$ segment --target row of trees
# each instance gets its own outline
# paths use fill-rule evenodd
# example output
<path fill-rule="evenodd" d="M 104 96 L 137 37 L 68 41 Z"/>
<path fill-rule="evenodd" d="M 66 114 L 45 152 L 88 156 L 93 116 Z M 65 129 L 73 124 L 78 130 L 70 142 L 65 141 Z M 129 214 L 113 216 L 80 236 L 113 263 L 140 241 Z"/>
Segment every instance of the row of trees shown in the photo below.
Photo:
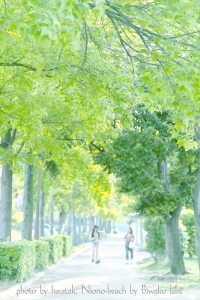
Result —
<path fill-rule="evenodd" d="M 47 169 L 42 171 L 42 167 L 38 168 L 26 163 L 24 165 L 24 175 L 21 169 L 14 173 L 14 180 L 17 176 L 18 180 L 17 184 L 12 188 L 12 180 L 7 188 L 10 194 L 11 200 L 9 204 L 6 197 L 1 200 L 2 225 L 6 224 L 1 231 L 1 241 L 6 241 L 11 239 L 11 227 L 13 191 L 18 190 L 22 184 L 21 190 L 24 192 L 23 201 L 23 223 L 22 238 L 30 240 L 32 239 L 33 222 L 34 224 L 34 238 L 37 239 L 44 235 L 44 227 L 45 219 L 48 219 L 50 224 L 50 233 L 53 234 L 55 217 L 59 216 L 58 234 L 62 234 L 64 231 L 71 235 L 73 231 L 74 243 L 77 244 L 76 231 L 78 226 L 80 230 L 81 221 L 83 226 L 82 229 L 84 233 L 86 230 L 86 219 L 87 217 L 90 231 L 94 225 L 94 215 L 98 214 L 98 221 L 101 228 L 103 226 L 108 233 L 108 227 L 106 224 L 106 219 L 114 219 L 120 214 L 114 206 L 115 200 L 112 198 L 111 183 L 108 176 L 97 166 L 97 170 L 91 172 L 91 178 L 88 183 L 90 186 L 84 185 L 84 181 L 79 176 L 79 180 L 65 183 L 66 178 L 62 178 L 60 172 L 52 178 L 52 176 Z M 2 176 L 2 181 L 1 193 L 5 192 L 3 185 L 3 181 L 8 179 Z M 25 182 L 20 184 L 19 177 Z M 2 168 L 2 175 L 4 175 L 4 165 Z M 23 168 L 23 162 L 18 166 Z"/>
<path fill-rule="evenodd" d="M 19 174 L 24 163 L 24 223 L 23 238 L 30 238 L 30 227 L 33 210 L 34 186 L 37 179 L 36 233 L 38 237 L 40 203 L 43 193 L 53 195 L 54 191 L 66 195 L 59 198 L 58 204 L 60 211 L 73 207 L 79 212 L 99 214 L 108 219 L 127 204 L 120 201 L 116 204 L 109 176 L 100 166 L 93 163 L 92 156 L 97 159 L 96 153 L 111 154 L 100 164 L 109 165 L 109 170 L 117 176 L 124 192 L 133 194 L 138 197 L 135 209 L 146 215 L 150 213 L 161 214 L 165 220 L 169 254 L 172 273 L 184 273 L 185 269 L 181 255 L 175 256 L 173 241 L 177 247 L 179 254 L 178 222 L 181 206 L 189 205 L 191 190 L 195 216 L 198 263 L 200 267 L 200 196 L 199 140 L 199 91 L 200 87 L 199 68 L 199 0 L 190 1 L 96 0 L 87 1 L 55 0 L 49 1 L 29 0 L 13 1 L 0 3 L 1 18 L 0 73 L 1 78 L 0 101 L 1 135 L 0 156 L 2 166 L 0 216 L 2 223 L 1 240 L 9 240 L 11 229 L 12 173 Z M 143 105 L 154 114 L 139 112 L 139 103 Z M 82 196 L 72 197 L 77 183 Z M 145 115 L 149 120 L 143 128 Z"/>

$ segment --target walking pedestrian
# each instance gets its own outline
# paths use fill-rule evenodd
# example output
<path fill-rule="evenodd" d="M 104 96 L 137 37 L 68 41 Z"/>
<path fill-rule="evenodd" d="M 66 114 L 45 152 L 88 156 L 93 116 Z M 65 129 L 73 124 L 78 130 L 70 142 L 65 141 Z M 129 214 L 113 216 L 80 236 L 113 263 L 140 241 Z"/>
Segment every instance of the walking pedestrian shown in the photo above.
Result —
<path fill-rule="evenodd" d="M 129 262 L 129 251 L 130 253 L 131 263 L 132 265 L 133 259 L 133 254 L 134 250 L 133 245 L 134 241 L 134 237 L 131 226 L 130 229 L 129 227 L 127 233 L 124 238 L 125 239 L 125 243 L 126 259 L 126 264 L 130 263 Z"/>
<path fill-rule="evenodd" d="M 100 263 L 100 260 L 98 258 L 98 253 L 100 237 L 99 227 L 96 225 L 95 225 L 91 233 L 90 232 L 90 236 L 89 238 L 92 242 L 93 247 L 92 258 L 92 262 L 94 262 L 94 259 L 96 264 Z"/>

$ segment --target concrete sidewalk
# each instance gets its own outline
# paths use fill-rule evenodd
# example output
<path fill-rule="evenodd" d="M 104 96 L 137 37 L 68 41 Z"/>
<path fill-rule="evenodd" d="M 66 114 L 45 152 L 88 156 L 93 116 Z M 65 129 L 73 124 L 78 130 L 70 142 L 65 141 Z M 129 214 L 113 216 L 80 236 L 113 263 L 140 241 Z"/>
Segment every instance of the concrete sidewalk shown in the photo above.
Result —
<path fill-rule="evenodd" d="M 144 299 L 190 300 L 200 300 L 200 295 L 198 291 L 192 290 L 183 290 L 181 294 L 170 291 L 170 284 L 168 289 L 164 290 L 159 287 L 159 283 L 153 286 L 154 295 L 152 292 L 152 283 L 148 281 L 144 274 L 138 274 L 135 265 L 135 261 L 146 257 L 148 253 L 136 253 L 133 264 L 125 264 L 125 254 L 124 243 L 122 234 L 118 234 L 100 243 L 99 256 L 101 260 L 100 264 L 95 264 L 91 262 L 91 255 L 92 249 L 91 247 L 77 256 L 70 260 L 64 259 L 53 269 L 46 270 L 41 278 L 36 281 L 24 290 L 19 287 L 10 299 L 27 300 L 55 299 L 86 300 L 121 300 Z"/>

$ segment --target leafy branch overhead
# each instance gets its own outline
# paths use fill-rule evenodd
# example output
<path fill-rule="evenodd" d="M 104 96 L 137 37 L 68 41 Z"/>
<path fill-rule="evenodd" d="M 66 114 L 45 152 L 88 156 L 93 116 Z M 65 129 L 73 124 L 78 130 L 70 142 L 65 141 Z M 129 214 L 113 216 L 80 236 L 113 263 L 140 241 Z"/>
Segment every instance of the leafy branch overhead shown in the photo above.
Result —
<path fill-rule="evenodd" d="M 198 71 L 199 53 L 199 4 L 197 0 L 177 2 L 171 1 L 127 1 L 71 1 L 67 0 L 55 1 L 24 0 L 22 1 L 5 1 L 1 3 L 1 27 L 0 64 L 3 86 L 8 86 L 3 88 L 2 93 L 9 93 L 10 98 L 33 93 L 42 99 L 50 96 L 67 98 L 69 102 L 76 101 L 77 107 L 86 107 L 87 111 L 95 110 L 88 119 L 93 122 L 92 129 L 96 130 L 92 115 L 104 115 L 104 120 L 99 119 L 100 123 L 111 121 L 113 113 L 119 113 L 121 124 L 125 124 L 129 118 L 130 114 L 126 107 L 134 101 L 145 103 L 153 111 L 163 108 L 175 110 L 173 135 L 178 138 L 180 146 L 185 144 L 188 148 L 195 145 L 191 143 L 191 137 L 194 132 L 193 126 L 199 113 L 199 75 Z M 16 74 L 20 75 L 19 81 L 24 81 L 25 92 L 21 86 L 19 90 L 12 87 L 18 84 Z M 82 123 L 82 118 L 76 116 L 69 122 L 78 122 Z M 4 104 L 0 113 L 7 114 Z M 186 134 L 186 138 L 182 139 L 182 134 Z M 91 135 L 88 140 L 93 140 Z M 13 90 L 18 90 L 17 94 Z M 86 105 L 84 99 L 88 101 Z"/>

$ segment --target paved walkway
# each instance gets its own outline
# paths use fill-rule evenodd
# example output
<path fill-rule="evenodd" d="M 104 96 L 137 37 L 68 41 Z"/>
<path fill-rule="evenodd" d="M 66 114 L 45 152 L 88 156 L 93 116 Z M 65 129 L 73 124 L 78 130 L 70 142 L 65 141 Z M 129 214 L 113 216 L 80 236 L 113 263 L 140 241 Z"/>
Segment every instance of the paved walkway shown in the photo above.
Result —
<path fill-rule="evenodd" d="M 101 242 L 99 251 L 101 261 L 98 265 L 91 262 L 91 248 L 69 261 L 65 260 L 60 263 L 53 269 L 45 271 L 44 276 L 24 290 L 16 290 L 16 294 L 10 299 L 27 300 L 39 300 L 43 299 L 54 300 L 62 299 L 90 300 L 131 300 L 136 299 L 141 300 L 145 299 L 184 300 L 200 300 L 200 294 L 196 291 L 189 291 L 183 290 L 181 294 L 174 294 L 170 293 L 170 287 L 165 291 L 159 287 L 159 283 L 153 286 L 151 282 L 147 281 L 144 274 L 137 274 L 135 263 L 127 265 L 125 263 L 125 255 L 123 237 L 121 233 Z M 144 258 L 147 254 L 141 252 L 135 255 L 135 260 Z M 155 294 L 149 293 L 152 287 Z"/>

